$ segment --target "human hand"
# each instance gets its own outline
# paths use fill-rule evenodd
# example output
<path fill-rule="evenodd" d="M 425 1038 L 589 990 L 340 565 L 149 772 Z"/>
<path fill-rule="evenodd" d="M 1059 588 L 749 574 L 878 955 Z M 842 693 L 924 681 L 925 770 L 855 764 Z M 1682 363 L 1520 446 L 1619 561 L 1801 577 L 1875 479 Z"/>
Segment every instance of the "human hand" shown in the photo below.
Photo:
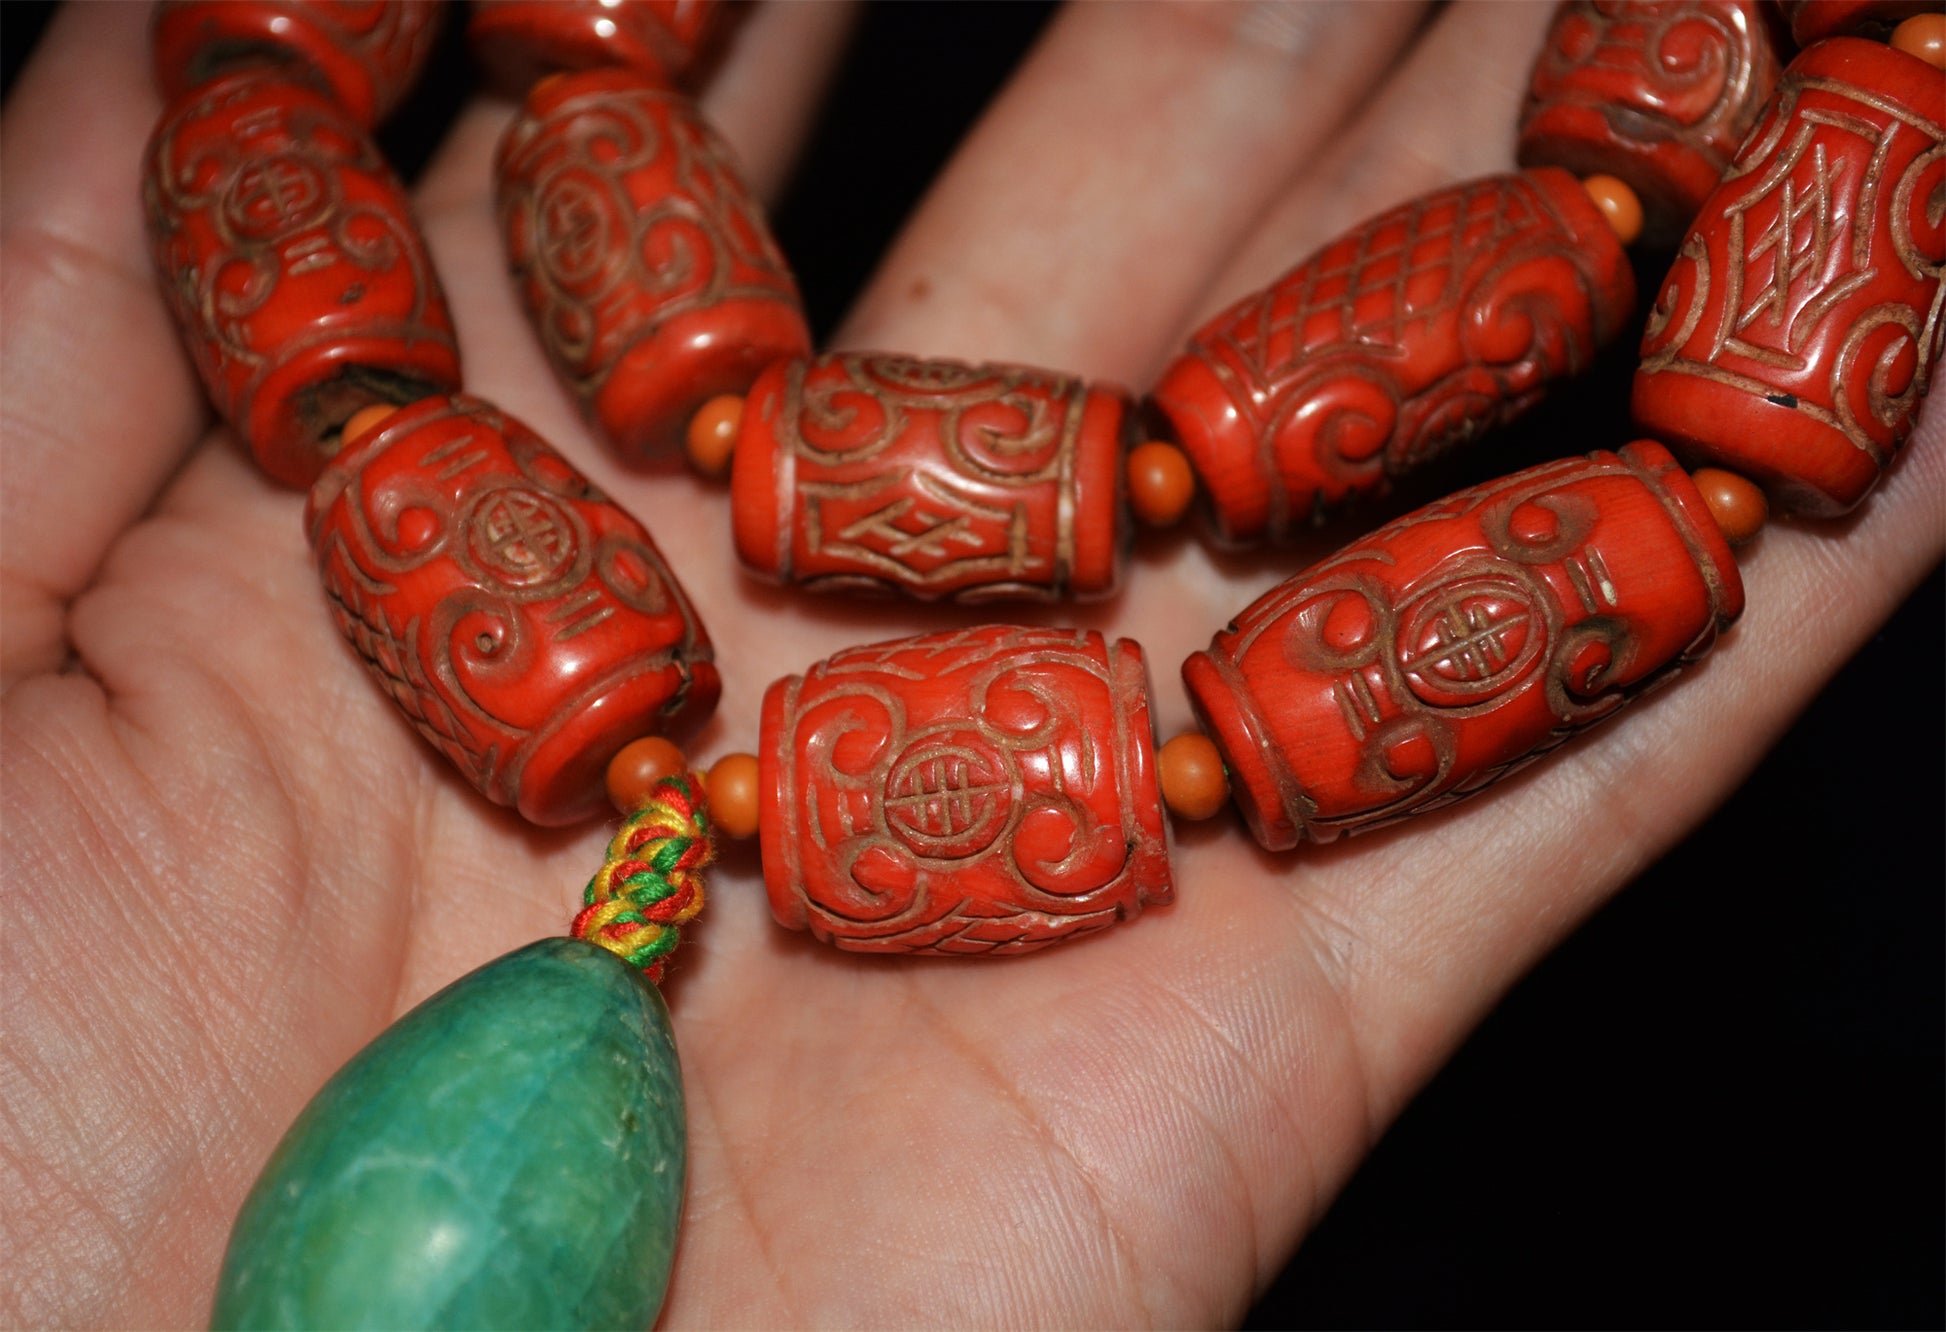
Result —
<path fill-rule="evenodd" d="M 479 802 L 381 701 L 322 613 L 291 495 L 273 490 L 222 432 L 203 438 L 200 398 L 147 273 L 135 203 L 136 153 L 156 113 L 134 19 L 117 6 L 68 15 L 8 115 L 6 440 L 7 1184 L 20 1320 L 143 1323 L 202 1319 L 228 1222 L 270 1145 L 323 1077 L 400 1011 L 487 958 L 565 927 L 605 831 L 540 833 Z M 1482 801 L 1395 831 L 1281 858 L 1257 853 L 1236 827 L 1191 830 L 1177 840 L 1178 905 L 1076 948 L 991 966 L 847 959 L 769 925 L 751 855 L 732 851 L 670 985 L 691 1095 L 691 1193 L 669 1322 L 1204 1322 L 1233 1317 L 1328 1200 L 1382 1126 L 1514 975 L 1726 793 L 1819 682 L 1940 554 L 1941 430 L 1935 418 L 1858 518 L 1840 528 L 1783 526 L 1764 536 L 1746 570 L 1752 609 L 1706 669 Z M 1455 9 L 1375 96 L 1417 13 L 1296 18 L 1301 53 L 1228 38 L 1225 11 L 1148 6 L 1067 15 L 914 222 L 840 336 L 846 344 L 1044 364 L 1144 385 L 1194 321 L 1365 214 L 1438 183 L 1507 166 L 1512 113 L 1546 11 Z M 769 679 L 852 643 L 965 620 L 965 613 L 846 607 L 755 587 L 731 568 L 722 496 L 684 476 L 628 477 L 606 462 L 543 369 L 506 282 L 488 207 L 487 158 L 507 110 L 471 108 L 420 190 L 422 217 L 459 321 L 470 387 L 535 425 L 649 524 L 717 639 L 726 699 L 696 754 L 752 745 L 757 697 Z M 1165 734 L 1188 720 L 1172 667 L 1295 559 L 1215 559 L 1181 539 L 1144 549 L 1121 597 L 1103 607 L 1038 613 L 1137 638 L 1150 651 Z M 779 5 L 752 21 L 708 109 L 772 179 L 802 93 L 761 71 L 805 64 L 787 25 L 822 22 Z"/>

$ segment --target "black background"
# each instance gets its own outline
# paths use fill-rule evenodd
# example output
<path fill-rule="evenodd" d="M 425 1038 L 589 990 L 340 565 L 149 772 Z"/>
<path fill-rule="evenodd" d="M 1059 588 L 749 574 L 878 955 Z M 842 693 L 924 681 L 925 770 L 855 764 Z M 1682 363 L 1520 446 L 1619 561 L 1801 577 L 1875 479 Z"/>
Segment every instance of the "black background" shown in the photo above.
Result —
<path fill-rule="evenodd" d="M 1833 683 L 1730 803 L 1525 979 L 1404 1115 L 1250 1316 L 1250 1326 L 1940 1326 L 1946 1322 L 1942 1138 L 1946 1029 L 1942 976 L 1946 785 L 1946 588 L 1938 571 Z M 874 4 L 775 221 L 820 332 L 831 328 L 934 173 L 1049 17 L 1044 4 Z M 1590 376 L 1482 450 L 1415 485 L 1405 504 L 1538 459 L 1622 442 L 1631 337 Z M 456 23 L 427 83 L 392 120 L 383 141 L 404 171 L 415 171 L 469 86 Z M 46 20 L 46 3 L 0 5 L 7 88 Z M 1661 257 L 1641 267 L 1644 290 L 1660 282 Z"/>

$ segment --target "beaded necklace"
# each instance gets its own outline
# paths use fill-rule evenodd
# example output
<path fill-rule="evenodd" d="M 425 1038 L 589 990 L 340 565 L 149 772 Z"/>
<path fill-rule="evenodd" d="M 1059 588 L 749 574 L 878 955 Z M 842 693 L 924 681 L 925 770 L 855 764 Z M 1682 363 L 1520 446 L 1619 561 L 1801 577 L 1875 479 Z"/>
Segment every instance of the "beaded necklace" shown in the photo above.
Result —
<path fill-rule="evenodd" d="M 692 784 L 676 776 L 666 787 L 660 787 L 660 804 L 653 804 L 635 816 L 617 837 L 611 861 L 589 890 L 592 896 L 590 921 L 595 921 L 594 929 L 606 929 L 618 921 L 631 926 L 635 933 L 657 933 L 652 941 L 627 948 L 624 952 L 641 952 L 631 958 L 637 964 L 656 966 L 660 953 L 639 951 L 665 938 L 655 930 L 689 908 L 701 895 L 690 886 L 685 874 L 696 868 L 705 854 L 701 808 L 689 799 Z M 538 564 L 544 566 L 560 552 L 549 555 L 546 545 L 549 520 L 553 520 L 553 530 L 559 530 L 565 520 L 558 515 L 539 512 L 532 506 L 524 508 L 516 501 L 488 514 L 489 522 L 477 522 L 468 532 L 485 532 L 490 536 L 504 531 L 515 535 L 511 545 L 489 542 L 484 551 L 474 551 L 476 560 L 513 578 L 527 578 L 529 582 L 538 576 L 551 576 L 553 569 L 544 569 L 542 574 L 533 573 Z M 922 374 L 914 374 L 902 366 L 893 366 L 888 370 L 881 364 L 873 364 L 871 372 L 884 372 L 899 382 L 899 389 L 910 389 L 921 395 L 934 395 L 943 389 L 949 393 L 966 387 L 956 380 L 957 370 L 927 370 Z M 941 813 L 935 811 L 920 815 L 920 825 L 913 829 L 913 836 L 941 838 L 972 837 L 977 833 L 977 818 L 952 812 Z M 1457 611 L 1452 608 L 1439 608 L 1443 612 L 1459 613 L 1463 617 L 1479 610 L 1491 619 L 1506 617 L 1506 597 L 1518 600 L 1518 596 L 1506 588 L 1473 588 L 1474 602 Z M 636 890 L 640 896 L 631 904 L 642 918 L 623 921 L 614 912 L 602 918 L 598 909 L 618 899 L 609 897 L 609 886 L 618 879 L 623 881 L 641 877 L 645 884 Z M 353 441 L 346 448 L 346 458 L 365 460 L 375 453 L 367 445 L 402 423 L 393 423 L 360 429 L 347 425 L 343 432 Z M 1586 569 L 1584 575 L 1592 591 L 1585 594 L 1600 602 L 1605 595 L 1613 605 L 1613 590 L 1606 586 L 1610 576 L 1602 569 Z M 1517 522 L 1508 529 L 1508 536 L 1519 544 L 1546 545 L 1555 538 L 1555 533 L 1521 529 Z M 1328 626 L 1327 641 L 1341 646 L 1358 641 L 1358 628 L 1341 624 Z M 917 756 L 913 761 L 913 771 L 920 774 L 907 783 L 913 795 L 926 795 L 926 764 L 933 756 Z M 1445 683 L 1464 690 L 1479 683 L 1476 677 L 1484 671 L 1468 668 L 1456 676 L 1448 676 Z M 1592 680 L 1607 671 L 1607 661 L 1591 659 L 1577 668 L 1580 680 Z M 1698 541 L 1710 541 L 1714 538 L 1707 528 L 1696 527 L 1681 531 L 1681 544 L 1693 548 Z M 515 469 L 523 469 L 532 460 L 525 443 L 517 437 L 509 457 Z M 482 422 L 491 430 L 501 430 L 510 437 L 517 433 L 511 428 L 504 428 L 496 418 L 475 413 L 473 420 Z M 1705 583 L 1724 575 L 1734 578 L 1718 555 L 1711 555 L 1716 563 L 1716 571 L 1705 578 Z M 384 657 L 388 649 L 380 645 L 377 649 L 360 643 L 369 661 Z M 683 697 L 690 699 L 707 689 L 686 681 L 678 692 L 688 690 Z M 652 832 L 656 838 L 656 848 L 646 852 L 639 833 Z M 1640 476 L 1640 467 L 1648 467 L 1657 478 L 1669 474 L 1655 470 L 1661 463 L 1639 461 L 1635 468 Z M 1254 824 L 1262 824 L 1270 817 L 1260 799 Z M 937 644 L 919 648 L 909 648 L 909 652 L 936 654 L 942 650 Z M 1238 760 L 1248 756 L 1233 745 L 1228 756 L 1234 768 Z M 1473 205 L 1468 198 L 1451 205 L 1464 217 L 1466 208 Z M 960 760 L 976 768 L 981 756 L 969 753 Z M 411 424 L 415 428 L 427 422 L 423 408 Z M 440 727 L 421 716 L 417 721 L 427 721 L 433 736 L 440 733 Z M 461 447 L 453 446 L 448 454 L 452 459 L 461 456 Z M 1330 607 L 1320 612 L 1327 621 L 1335 611 Z M 1487 212 L 1504 211 L 1504 204 L 1494 204 Z M 1506 648 L 1516 661 L 1520 647 Z M 642 861 L 656 861 L 656 865 L 642 870 Z M 319 499 L 313 495 L 313 512 L 319 511 Z M 370 619 L 356 619 L 356 623 L 370 626 Z M 847 366 L 847 374 L 856 374 L 856 366 Z M 1168 886 L 1165 877 L 1161 887 L 1165 897 Z M 1724 608 L 1717 606 L 1715 615 L 1724 615 Z M 920 800 L 912 808 L 924 808 L 924 800 Z M 1498 668 L 1498 662 L 1488 661 L 1489 668 Z M 414 684 L 401 676 L 401 685 Z M 663 906 L 672 902 L 681 902 L 681 906 Z M 1725 612 L 1734 618 L 1734 607 Z M 773 881 L 773 900 L 776 900 L 776 887 Z M 1596 656 L 1600 656 L 1600 645 L 1596 645 Z M 1133 910 L 1134 901 L 1124 906 Z M 1358 708 L 1358 701 L 1354 700 L 1351 707 Z M 747 458 L 747 454 L 739 453 L 739 458 Z M 500 559 L 500 565 L 494 565 L 494 559 Z M 745 426 L 745 440 L 750 437 Z M 662 910 L 662 920 L 655 916 Z M 357 635 L 348 629 L 355 641 Z M 931 767 L 939 767 L 935 760 Z M 767 827 L 767 838 L 772 829 Z M 1496 595 L 1503 600 L 1495 602 Z M 1355 817 L 1364 819 L 1364 813 Z M 900 670 L 910 670 L 908 665 Z M 1371 721 L 1381 721 L 1376 716 Z M 341 604 L 347 599 L 341 596 Z M 1097 648 L 1088 648 L 1092 653 Z"/>

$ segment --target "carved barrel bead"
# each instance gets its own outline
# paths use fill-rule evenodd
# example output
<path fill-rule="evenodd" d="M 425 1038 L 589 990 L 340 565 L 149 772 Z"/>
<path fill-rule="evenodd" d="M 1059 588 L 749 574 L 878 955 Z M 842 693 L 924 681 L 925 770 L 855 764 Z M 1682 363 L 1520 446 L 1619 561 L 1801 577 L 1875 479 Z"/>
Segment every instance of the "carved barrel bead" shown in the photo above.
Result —
<path fill-rule="evenodd" d="M 1104 596 L 1115 588 L 1128 533 L 1118 496 L 1128 401 L 1121 392 L 1034 369 L 854 354 L 774 363 L 750 391 L 732 464 L 733 525 L 738 554 L 757 574 L 822 590 L 897 592 L 923 599 L 987 600 Z"/>
<path fill-rule="evenodd" d="M 521 93 L 549 72 L 613 67 L 636 70 L 669 87 L 681 83 L 717 24 L 719 0 L 473 0 L 467 34 L 476 54 L 503 85 Z"/>
<path fill-rule="evenodd" d="M 1395 476 L 1533 405 L 1549 380 L 1580 370 L 1628 316 L 1635 289 L 1627 257 L 1600 211 L 1568 172 L 1544 168 L 1448 188 L 1374 218 L 1318 252 L 1263 292 L 1247 297 L 1206 324 L 1152 393 L 1199 472 L 1219 539 L 1238 544 L 1289 537 L 1343 501 L 1384 491 Z"/>
<path fill-rule="evenodd" d="M 1637 423 L 1695 461 L 1711 463 L 1758 481 L 1781 507 L 1818 516 L 1845 512 L 1861 499 L 1909 433 L 1940 342 L 1946 247 L 1946 82 L 1937 70 L 1889 46 L 1841 37 L 1810 48 L 1786 70 L 1771 108 L 1696 221 L 1658 297 L 1646 330 L 1632 400 Z"/>
<path fill-rule="evenodd" d="M 1802 47 L 1834 36 L 1851 35 L 1883 40 L 1905 19 L 1940 9 L 1940 0 L 1779 0 L 1791 27 L 1792 38 Z"/>
<path fill-rule="evenodd" d="M 156 78 L 165 99 L 172 100 L 216 76 L 232 63 L 251 60 L 301 64 L 324 79 L 345 111 L 366 128 L 376 124 L 398 103 L 417 77 L 437 36 L 442 9 L 435 0 L 161 0 L 154 13 L 151 44 Z"/>
<path fill-rule="evenodd" d="M 630 70 L 608 69 L 560 76 L 536 86 L 501 144 L 497 171 L 500 221 L 512 271 L 548 356 L 589 416 L 624 455 L 637 460 L 678 449 L 695 409 L 719 394 L 743 393 L 763 367 L 776 359 L 807 354 L 811 345 L 793 280 L 723 142 L 710 130 L 689 100 Z"/>
<path fill-rule="evenodd" d="M 1650 242 L 1672 244 L 1678 241 L 1760 115 L 1781 70 L 1758 0 L 1570 0 L 1560 6 L 1534 71 L 1519 130 L 1518 159 L 1523 166 L 1558 166 L 1580 175 L 1609 174 L 1628 182 L 1642 202 Z"/>
<path fill-rule="evenodd" d="M 848 950 L 959 955 L 1022 952 L 1098 931 L 1174 895 L 1142 654 L 1138 645 L 1089 631 L 988 626 L 849 649 L 770 686 L 763 701 L 760 753 L 761 847 L 767 890 L 776 919 Z"/>
<path fill-rule="evenodd" d="M 1225 757 L 1234 793 L 1260 843 L 1273 850 L 1379 826 L 1460 800 L 1550 749 L 1707 651 L 1743 608 L 1743 590 L 1732 554 L 1689 479 L 1661 445 L 1646 442 L 1545 465 L 1460 493 L 1394 521 L 1274 589 L 1249 607 L 1183 668 L 1192 703 Z"/>
<path fill-rule="evenodd" d="M 651 732 L 678 735 L 708 718 L 720 687 L 708 637 L 644 527 L 602 495 L 527 427 L 480 400 L 456 396 L 423 400 L 401 410 L 332 463 L 311 492 L 306 523 L 327 597 L 339 628 L 410 722 L 484 794 L 542 825 L 572 822 L 605 806 L 605 768 L 626 743 Z"/>
<path fill-rule="evenodd" d="M 450 316 L 403 192 L 368 135 L 322 94 L 260 69 L 231 73 L 194 90 L 168 107 L 149 145 L 144 194 L 152 256 L 167 298 L 213 403 L 272 477 L 292 486 L 307 486 L 339 444 L 338 431 L 351 414 L 374 403 L 399 402 L 457 388 L 461 374 Z"/>

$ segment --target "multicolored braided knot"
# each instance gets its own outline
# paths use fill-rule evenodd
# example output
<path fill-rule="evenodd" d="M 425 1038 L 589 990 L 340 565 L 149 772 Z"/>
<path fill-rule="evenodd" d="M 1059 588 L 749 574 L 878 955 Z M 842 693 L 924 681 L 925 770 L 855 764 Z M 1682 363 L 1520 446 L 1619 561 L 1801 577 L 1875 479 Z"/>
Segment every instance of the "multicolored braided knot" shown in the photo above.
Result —
<path fill-rule="evenodd" d="M 692 786 L 691 775 L 666 777 L 654 787 L 640 809 L 625 820 L 608 847 L 604 863 L 590 881 L 584 895 L 585 906 L 572 923 L 570 935 L 605 948 L 643 970 L 650 981 L 661 982 L 667 957 L 678 944 L 679 926 L 693 919 L 703 907 L 705 893 L 700 871 L 715 858 L 706 805 Z"/>

